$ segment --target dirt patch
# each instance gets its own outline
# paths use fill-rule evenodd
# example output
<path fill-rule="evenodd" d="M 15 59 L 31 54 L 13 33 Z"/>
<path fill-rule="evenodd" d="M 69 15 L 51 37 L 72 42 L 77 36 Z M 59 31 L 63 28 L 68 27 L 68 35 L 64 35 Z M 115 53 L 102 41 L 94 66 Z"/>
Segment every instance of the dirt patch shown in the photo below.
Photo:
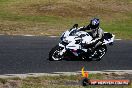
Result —
<path fill-rule="evenodd" d="M 83 1 L 67 0 L 64 1 L 60 0 L 56 1 L 54 0 L 54 1 L 43 3 L 34 3 L 21 5 L 21 2 L 19 5 L 19 3 L 12 5 L 9 9 L 15 13 L 29 15 L 49 15 L 65 17 L 78 17 L 87 18 L 93 16 L 95 16 L 107 18 L 111 19 L 112 18 L 116 18 L 128 13 L 132 11 L 132 3 L 127 1 L 128 2 L 125 2 L 121 0 L 81 0 Z"/>
<path fill-rule="evenodd" d="M 21 81 L 19 80 L 8 80 L 7 82 L 3 84 L 4 83 L 0 83 L 0 88 L 20 88 L 21 86 Z"/>
<path fill-rule="evenodd" d="M 132 80 L 132 74 L 124 73 L 126 74 L 120 74 L 120 75 L 115 73 L 111 73 L 109 74 L 105 73 L 102 75 L 105 75 L 104 79 L 127 79 Z"/>
<path fill-rule="evenodd" d="M 59 35 L 65 30 L 60 30 L 63 28 L 61 26 L 54 28 L 56 27 L 51 26 L 47 26 L 47 24 L 43 23 L 34 23 L 30 22 L 32 23 L 28 23 L 24 22 L 26 23 L 21 22 L 7 21 L 3 22 L 0 22 L 0 34 L 11 35 L 26 35 L 24 34 L 36 35 L 40 36 L 43 35 L 41 36 L 46 35 Z M 64 27 L 63 29 L 65 29 Z"/>

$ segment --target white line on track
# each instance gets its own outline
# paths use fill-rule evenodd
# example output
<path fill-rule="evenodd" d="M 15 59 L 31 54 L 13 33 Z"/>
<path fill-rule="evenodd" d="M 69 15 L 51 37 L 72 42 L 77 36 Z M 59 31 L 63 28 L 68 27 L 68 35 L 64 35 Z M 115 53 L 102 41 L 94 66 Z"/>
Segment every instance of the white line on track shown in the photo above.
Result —
<path fill-rule="evenodd" d="M 28 37 L 32 36 L 36 36 L 34 35 L 22 35 L 25 36 L 30 36 Z"/>
<path fill-rule="evenodd" d="M 121 39 L 114 39 L 117 41 L 123 40 Z"/>
<path fill-rule="evenodd" d="M 57 38 L 59 36 L 48 36 L 52 38 Z"/>
<path fill-rule="evenodd" d="M 37 35 L 32 35 L 28 34 L 30 35 L 26 34 L 28 35 L 22 35 L 20 36 L 25 36 L 30 37 L 35 36 Z M 60 36 L 58 36 L 48 36 L 51 38 L 56 38 Z M 123 40 L 121 39 L 114 39 L 117 41 Z M 0 35 L 4 35 L 5 34 L 0 34 Z"/>
<path fill-rule="evenodd" d="M 65 75 L 69 76 L 70 75 L 74 75 L 81 74 L 81 71 L 76 71 L 78 72 L 60 72 L 46 73 L 34 73 L 20 74 L 8 74 L 0 75 L 0 78 L 4 78 L 17 77 L 24 78 L 28 77 L 32 77 L 45 76 L 54 76 Z M 101 71 L 88 71 L 89 75 L 90 74 L 102 73 L 100 74 L 107 73 L 107 74 L 114 73 L 120 75 L 128 73 L 128 74 L 132 74 L 132 70 L 105 70 Z"/>

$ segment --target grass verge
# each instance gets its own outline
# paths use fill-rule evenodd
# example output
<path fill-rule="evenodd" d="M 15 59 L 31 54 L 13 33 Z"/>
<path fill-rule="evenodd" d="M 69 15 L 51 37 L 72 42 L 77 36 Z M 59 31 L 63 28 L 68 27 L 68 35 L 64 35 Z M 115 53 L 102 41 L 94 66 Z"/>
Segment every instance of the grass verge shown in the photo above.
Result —
<path fill-rule="evenodd" d="M 5 88 L 3 87 L 16 88 L 83 88 L 85 87 L 81 86 L 81 82 L 82 78 L 81 75 L 72 75 L 68 76 L 62 75 L 58 75 L 60 76 L 48 76 L 32 77 L 28 77 L 23 79 L 17 78 L 19 77 L 11 78 L 1 78 L 0 81 L 0 87 Z M 104 73 L 106 74 L 102 74 L 99 73 L 95 74 L 89 74 L 89 78 L 92 79 L 129 79 L 131 80 L 130 74 L 126 74 L 120 75 L 114 73 L 108 74 Z M 85 88 L 96 88 L 94 87 L 101 88 L 131 88 L 132 86 L 132 84 L 128 85 L 122 86 L 115 86 L 113 85 L 109 86 L 111 85 L 107 86 L 106 85 L 104 86 L 98 86 L 100 85 L 92 86 L 88 86 Z"/>

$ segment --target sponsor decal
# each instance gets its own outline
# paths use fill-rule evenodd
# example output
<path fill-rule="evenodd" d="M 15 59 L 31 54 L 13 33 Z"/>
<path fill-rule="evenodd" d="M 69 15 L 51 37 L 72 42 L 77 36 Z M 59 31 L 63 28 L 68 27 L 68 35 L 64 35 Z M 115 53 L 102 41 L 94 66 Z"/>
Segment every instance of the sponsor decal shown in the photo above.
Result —
<path fill-rule="evenodd" d="M 99 80 L 89 79 L 88 76 L 89 76 L 88 71 L 84 71 L 84 67 L 83 66 L 82 71 L 81 69 L 83 79 L 82 80 L 82 86 L 95 85 L 126 85 L 130 84 L 130 80 L 124 80 L 118 79 L 120 80 L 116 79 L 117 80 L 113 79 L 115 80 L 111 79 Z"/>

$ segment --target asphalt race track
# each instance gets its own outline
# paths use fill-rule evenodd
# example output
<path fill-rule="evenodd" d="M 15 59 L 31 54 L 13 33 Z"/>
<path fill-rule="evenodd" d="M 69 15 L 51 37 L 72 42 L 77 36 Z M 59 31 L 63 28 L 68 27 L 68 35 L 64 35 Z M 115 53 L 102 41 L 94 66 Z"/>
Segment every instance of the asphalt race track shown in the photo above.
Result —
<path fill-rule="evenodd" d="M 48 58 L 48 53 L 51 49 L 51 48 L 57 44 L 58 44 L 59 38 L 41 37 L 36 37 L 12 36 L 0 36 L 0 74 L 12 74 L 31 73 L 43 73 L 62 72 L 69 72 L 80 71 L 83 66 L 84 66 L 86 70 L 92 71 L 101 70 L 132 70 L 132 41 L 128 40 L 115 41 L 115 44 L 112 46 L 108 46 L 108 50 L 107 54 L 102 58 L 104 59 L 98 62 L 94 61 L 89 62 L 85 61 L 65 61 L 67 60 L 59 61 L 51 61 L 47 60 Z"/>

